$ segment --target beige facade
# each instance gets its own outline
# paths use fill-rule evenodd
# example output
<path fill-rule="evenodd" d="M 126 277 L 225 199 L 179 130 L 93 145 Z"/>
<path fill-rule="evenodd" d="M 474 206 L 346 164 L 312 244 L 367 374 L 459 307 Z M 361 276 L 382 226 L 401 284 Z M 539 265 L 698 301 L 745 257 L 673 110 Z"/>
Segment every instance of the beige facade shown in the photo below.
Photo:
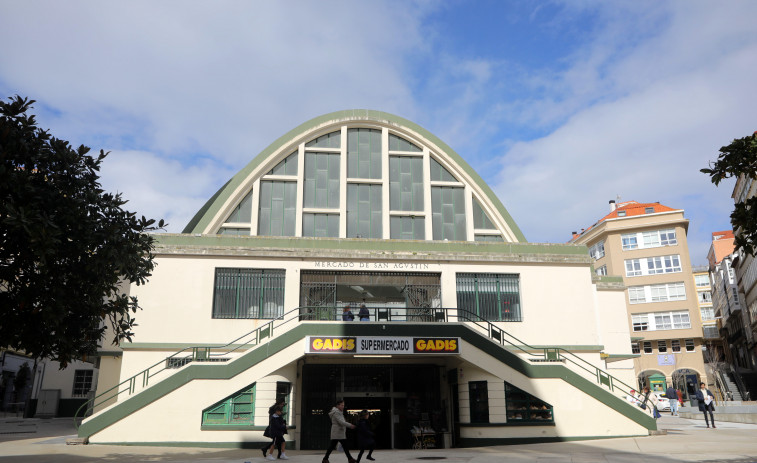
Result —
<path fill-rule="evenodd" d="M 622 276 L 626 291 L 627 322 L 631 332 L 634 351 L 640 355 L 634 361 L 634 369 L 640 385 L 650 385 L 653 389 L 662 390 L 671 384 L 693 394 L 698 381 L 707 381 L 702 354 L 703 336 L 697 289 L 690 262 L 687 241 L 688 220 L 684 216 L 684 210 L 677 210 L 655 203 L 642 204 L 632 201 L 616 205 L 611 200 L 611 212 L 581 234 L 574 234 L 573 243 L 587 245 L 594 260 L 594 270 L 601 274 Z"/>
<path fill-rule="evenodd" d="M 434 428 L 433 444 L 463 446 L 645 435 L 657 426 L 649 414 L 624 398 L 635 385 L 623 281 L 616 277 L 595 275 L 584 245 L 528 243 L 499 200 L 462 158 L 437 138 L 411 122 L 386 113 L 358 110 L 323 115 L 283 135 L 219 190 L 180 234 L 158 234 L 155 270 L 148 284 L 129 288 L 142 306 L 133 342 L 122 344 L 120 351 L 103 352 L 101 380 L 94 415 L 84 421 L 79 432 L 93 443 L 204 445 L 263 445 L 269 407 L 278 397 L 287 400 L 288 448 L 322 449 L 329 440 L 326 413 L 337 398 L 345 398 L 348 417 L 363 409 L 370 410 L 384 449 L 424 445 L 412 431 L 423 426 Z M 357 318 L 342 317 L 345 305 Z M 363 303 L 367 312 L 363 322 L 358 315 Z"/>

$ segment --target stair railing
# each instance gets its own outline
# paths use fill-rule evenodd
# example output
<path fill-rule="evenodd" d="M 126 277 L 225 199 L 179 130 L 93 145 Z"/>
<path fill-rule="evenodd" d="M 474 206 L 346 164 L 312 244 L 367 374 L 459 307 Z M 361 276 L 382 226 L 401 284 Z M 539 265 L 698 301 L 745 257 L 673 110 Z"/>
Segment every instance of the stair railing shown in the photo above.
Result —
<path fill-rule="evenodd" d="M 500 344 L 504 348 L 506 343 L 526 355 L 529 360 L 537 362 L 556 362 L 569 363 L 595 380 L 597 384 L 608 387 L 609 391 L 618 396 L 622 394 L 633 397 L 635 388 L 569 351 L 559 347 L 547 347 L 539 348 L 526 343 L 485 319 L 470 311 L 462 309 L 457 309 L 457 318 L 471 323 L 487 333 L 488 338 Z M 646 413 L 652 415 L 651 407 L 647 407 Z M 537 354 L 533 351 L 542 352 Z"/>
<path fill-rule="evenodd" d="M 74 422 L 77 429 L 82 418 L 82 411 L 92 411 L 97 407 L 123 394 L 131 395 L 146 388 L 155 381 L 153 378 L 167 370 L 176 371 L 191 362 L 213 361 L 213 357 L 224 356 L 244 348 L 257 346 L 266 339 L 270 340 L 273 336 L 274 327 L 277 331 L 283 326 L 293 321 L 299 321 L 299 307 L 277 317 L 223 345 L 209 345 L 186 347 L 161 360 L 87 401 L 78 408 L 74 416 Z M 293 317 L 287 317 L 291 314 L 298 314 Z M 233 346 L 229 351 L 223 349 Z M 223 352 L 212 352 L 222 350 Z"/>

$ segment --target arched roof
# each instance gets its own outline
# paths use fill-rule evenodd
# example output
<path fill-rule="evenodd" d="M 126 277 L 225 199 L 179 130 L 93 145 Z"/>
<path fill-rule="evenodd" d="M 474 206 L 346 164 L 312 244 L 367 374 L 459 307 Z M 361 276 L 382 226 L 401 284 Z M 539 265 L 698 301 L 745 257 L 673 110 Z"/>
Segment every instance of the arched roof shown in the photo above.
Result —
<path fill-rule="evenodd" d="M 194 234 L 205 234 L 214 233 L 211 228 L 218 225 L 219 218 L 228 209 L 230 201 L 238 200 L 239 189 L 253 177 L 263 175 L 264 169 L 271 169 L 271 159 L 280 160 L 299 144 L 338 126 L 353 124 L 365 124 L 388 127 L 392 130 L 419 140 L 437 155 L 444 157 L 456 166 L 456 170 L 464 175 L 467 181 L 478 193 L 499 215 L 511 240 L 515 242 L 526 242 L 525 237 L 504 206 L 491 189 L 460 155 L 433 134 L 415 123 L 390 113 L 364 109 L 355 109 L 334 112 L 316 117 L 296 127 L 280 137 L 263 150 L 249 163 L 228 181 L 209 199 L 184 228 L 183 233 Z"/>

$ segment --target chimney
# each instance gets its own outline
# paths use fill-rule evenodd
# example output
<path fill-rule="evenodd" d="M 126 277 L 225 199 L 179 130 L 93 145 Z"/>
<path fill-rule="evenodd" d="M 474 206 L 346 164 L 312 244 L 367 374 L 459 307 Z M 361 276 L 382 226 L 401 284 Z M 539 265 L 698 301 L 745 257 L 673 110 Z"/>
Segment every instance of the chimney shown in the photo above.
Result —
<path fill-rule="evenodd" d="M 573 231 L 572 234 L 572 239 L 574 240 L 580 235 L 575 231 Z"/>
<path fill-rule="evenodd" d="M 616 201 L 614 200 L 610 200 L 609 202 L 610 208 L 610 212 L 614 212 L 616 209 Z"/>

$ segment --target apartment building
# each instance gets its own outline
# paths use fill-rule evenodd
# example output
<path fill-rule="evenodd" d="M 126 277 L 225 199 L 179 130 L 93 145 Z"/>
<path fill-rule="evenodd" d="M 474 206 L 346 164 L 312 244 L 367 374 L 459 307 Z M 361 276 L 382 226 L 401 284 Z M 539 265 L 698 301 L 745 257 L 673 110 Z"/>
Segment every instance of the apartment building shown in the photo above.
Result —
<path fill-rule="evenodd" d="M 688 220 L 681 209 L 675 209 L 658 203 L 621 202 L 610 201 L 610 212 L 581 233 L 574 232 L 570 242 L 587 245 L 597 275 L 621 275 L 626 288 L 626 304 L 631 335 L 632 352 L 640 355 L 634 359 L 634 368 L 639 386 L 649 385 L 655 390 L 661 391 L 671 384 L 681 389 L 688 396 L 694 394 L 698 383 L 707 380 L 702 354 L 703 336 L 699 304 L 699 294 L 690 262 L 687 240 Z"/>
<path fill-rule="evenodd" d="M 741 304 L 737 305 L 729 312 L 723 314 L 723 333 L 728 357 L 739 377 L 740 387 L 745 392 L 750 391 L 752 396 L 757 395 L 757 345 L 755 341 L 757 337 L 757 261 L 753 255 L 746 254 L 742 249 L 737 249 L 734 254 L 733 265 Z M 738 178 L 731 196 L 736 204 L 757 195 L 757 183 L 751 178 L 742 175 Z"/>

